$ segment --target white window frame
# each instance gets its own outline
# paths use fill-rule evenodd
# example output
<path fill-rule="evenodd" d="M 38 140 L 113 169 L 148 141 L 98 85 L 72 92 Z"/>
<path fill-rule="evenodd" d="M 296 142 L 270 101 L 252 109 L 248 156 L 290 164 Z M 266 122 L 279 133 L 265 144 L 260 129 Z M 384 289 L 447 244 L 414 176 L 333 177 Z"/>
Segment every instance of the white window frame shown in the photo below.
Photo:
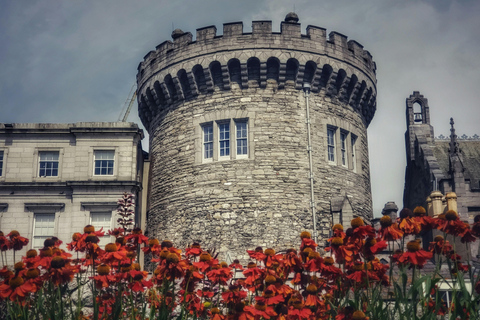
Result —
<path fill-rule="evenodd" d="M 93 153 L 93 175 L 96 176 L 110 176 L 110 177 L 115 175 L 115 170 L 116 164 L 115 166 L 116 158 L 116 154 L 115 150 L 107 149 L 95 149 Z M 101 170 L 99 174 L 96 174 L 97 165 L 97 161 L 112 161 L 113 165 L 111 169 L 111 174 L 103 174 L 102 175 Z M 97 159 L 97 153 L 99 154 L 100 152 L 109 153 L 113 154 L 113 159 Z M 103 166 L 98 167 L 102 170 Z M 107 164 L 107 171 L 109 167 Z"/>
<path fill-rule="evenodd" d="M 340 133 L 340 144 L 341 158 L 340 158 L 342 166 L 344 167 L 348 167 L 348 157 L 347 146 L 348 132 L 341 130 Z"/>
<path fill-rule="evenodd" d="M 55 212 L 51 212 L 53 213 L 34 213 L 34 219 L 32 235 L 32 248 L 38 249 L 39 248 L 43 248 L 45 239 L 55 236 L 55 220 L 56 216 Z M 49 225 L 46 227 L 42 227 L 42 229 L 45 228 L 52 229 L 52 232 L 47 232 L 47 234 L 43 234 L 41 231 L 42 235 L 38 235 L 40 230 L 36 230 L 43 221 L 40 221 L 36 220 L 41 218 L 39 217 L 53 217 L 53 218 L 52 222 L 48 221 Z M 41 243 L 39 244 L 39 240 L 41 240 Z"/>
<path fill-rule="evenodd" d="M 112 230 L 113 228 L 113 216 L 112 211 L 98 211 L 94 210 L 96 211 L 90 211 L 90 224 L 95 227 L 95 231 L 99 231 L 103 226 L 103 232 L 105 232 L 104 236 L 100 238 L 100 242 L 97 244 L 103 248 L 108 243 L 112 242 L 112 236 L 107 235 L 108 230 Z M 94 222 L 94 219 L 93 219 L 95 215 L 102 215 L 107 216 L 107 214 L 110 218 L 109 223 L 98 223 Z"/>
<path fill-rule="evenodd" d="M 214 124 L 211 122 L 202 125 L 202 158 L 204 162 L 209 162 L 213 161 L 215 147 L 214 130 Z M 208 130 L 210 132 L 205 132 Z"/>
<path fill-rule="evenodd" d="M 218 160 L 227 160 L 231 158 L 231 153 L 232 139 L 231 130 L 230 126 L 231 122 L 230 120 L 221 120 L 216 122 L 216 124 L 218 135 L 218 147 L 216 148 L 218 151 Z M 222 132 L 222 129 L 228 129 L 228 133 L 227 131 Z M 225 153 L 222 155 L 222 151 Z M 214 145 L 215 148 L 215 142 Z M 215 136 L 214 139 L 215 141 Z"/>
<path fill-rule="evenodd" d="M 4 176 L 4 172 L 5 166 L 4 167 L 5 159 L 5 154 L 4 150 L 0 150 L 0 177 Z"/>
<path fill-rule="evenodd" d="M 356 135 L 352 134 L 350 134 L 351 138 L 350 137 L 351 147 L 351 153 L 352 165 L 352 169 L 355 173 L 357 171 L 357 167 L 356 150 L 356 143 L 358 139 L 358 138 Z"/>
<path fill-rule="evenodd" d="M 57 150 L 39 150 L 38 153 L 38 167 L 37 174 L 38 172 L 38 177 L 45 178 L 57 178 L 59 177 L 60 165 L 60 152 Z M 42 168 L 42 163 L 49 164 L 47 165 L 52 165 L 56 164 L 56 175 L 53 174 L 54 167 L 48 167 Z M 48 156 L 46 159 L 42 159 L 42 156 L 47 156 L 50 155 L 56 155 L 56 159 L 48 159 Z M 49 170 L 51 174 L 46 174 Z M 42 170 L 45 170 L 42 175 Z"/>
<path fill-rule="evenodd" d="M 331 126 L 327 126 L 327 159 L 330 164 L 336 164 L 336 151 L 335 140 L 336 128 Z"/>
<path fill-rule="evenodd" d="M 249 156 L 249 143 L 248 136 L 249 132 L 248 121 L 247 119 L 241 119 L 233 121 L 235 122 L 235 151 L 236 157 L 237 159 L 248 158 Z M 246 148 L 246 153 L 240 152 L 239 151 L 239 147 L 241 148 Z M 239 146 L 239 141 L 243 141 L 245 142 L 245 146 L 244 147 L 242 142 L 242 146 Z M 240 124 L 241 126 L 245 125 L 245 130 L 243 130 L 243 128 L 239 128 Z M 239 135 L 239 129 L 240 129 L 240 138 Z"/>

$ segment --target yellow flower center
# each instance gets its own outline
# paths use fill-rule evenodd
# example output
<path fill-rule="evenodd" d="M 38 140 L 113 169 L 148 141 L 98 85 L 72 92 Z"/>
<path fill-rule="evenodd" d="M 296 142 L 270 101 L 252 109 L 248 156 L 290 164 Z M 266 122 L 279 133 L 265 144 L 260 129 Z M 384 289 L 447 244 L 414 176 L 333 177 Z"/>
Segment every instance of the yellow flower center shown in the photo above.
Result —
<path fill-rule="evenodd" d="M 362 218 L 358 217 L 356 218 L 354 218 L 351 222 L 351 224 L 352 228 L 356 228 L 364 225 L 364 222 Z"/>
<path fill-rule="evenodd" d="M 362 320 L 366 319 L 366 315 L 362 311 L 358 310 L 354 312 L 352 316 L 352 320 Z"/>
<path fill-rule="evenodd" d="M 416 241 L 411 241 L 407 243 L 407 250 L 410 252 L 415 252 L 420 250 L 420 242 Z"/>
<path fill-rule="evenodd" d="M 24 279 L 22 277 L 18 276 L 9 280 L 9 284 L 12 289 L 16 288 L 24 284 Z"/>
<path fill-rule="evenodd" d="M 95 230 L 94 226 L 90 225 L 88 225 L 84 227 L 84 233 L 91 233 L 95 232 Z"/>
<path fill-rule="evenodd" d="M 392 225 L 393 222 L 392 221 L 391 217 L 386 215 L 387 216 L 383 216 L 380 220 L 380 223 L 382 228 L 386 228 Z"/>
<path fill-rule="evenodd" d="M 97 271 L 99 275 L 108 275 L 110 272 L 110 266 L 109 266 L 105 264 L 102 264 L 97 267 Z"/>
<path fill-rule="evenodd" d="M 119 249 L 117 249 L 117 245 L 113 243 L 110 243 L 105 246 L 105 251 L 108 252 L 115 252 Z"/>

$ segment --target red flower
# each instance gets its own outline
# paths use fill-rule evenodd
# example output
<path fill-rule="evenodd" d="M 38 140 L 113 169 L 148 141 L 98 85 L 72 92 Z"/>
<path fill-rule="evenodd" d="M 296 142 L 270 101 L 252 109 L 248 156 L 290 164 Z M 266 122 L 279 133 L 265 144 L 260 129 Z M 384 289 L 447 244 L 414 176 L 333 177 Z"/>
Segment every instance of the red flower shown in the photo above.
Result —
<path fill-rule="evenodd" d="M 8 237 L 10 241 L 10 245 L 9 247 L 16 251 L 18 251 L 20 250 L 29 243 L 29 240 L 28 239 L 21 236 L 20 235 L 18 231 L 14 230 L 13 230 L 6 236 Z"/>
<path fill-rule="evenodd" d="M 434 238 L 434 242 L 430 242 L 429 248 L 429 252 L 430 251 L 436 254 L 441 254 L 446 255 L 450 253 L 453 249 L 452 245 L 450 244 L 448 240 L 444 240 L 443 236 L 439 235 Z"/>
<path fill-rule="evenodd" d="M 125 240 L 135 245 L 143 243 L 146 244 L 148 244 L 148 237 L 144 236 L 142 230 L 139 228 L 134 228 L 131 234 L 125 236 Z"/>
<path fill-rule="evenodd" d="M 247 250 L 248 255 L 249 253 L 250 258 L 259 261 L 263 261 L 266 257 L 266 256 L 263 252 L 263 251 L 262 247 L 258 247 L 254 250 Z"/>
<path fill-rule="evenodd" d="M 448 210 L 445 214 L 443 219 L 441 218 L 436 219 L 437 227 L 440 230 L 448 234 L 455 236 L 459 236 L 465 233 L 468 229 L 468 224 L 466 224 L 460 220 L 456 212 L 452 210 Z"/>
<path fill-rule="evenodd" d="M 398 258 L 397 263 L 400 264 L 405 264 L 409 263 L 411 267 L 416 267 L 421 268 L 425 265 L 427 261 L 433 257 L 433 253 L 425 251 L 420 248 L 420 243 L 417 241 L 410 241 L 407 245 L 407 252 L 401 254 Z"/>
<path fill-rule="evenodd" d="M 392 223 L 391 225 L 385 226 L 382 225 L 382 227 L 379 231 L 382 240 L 389 241 L 395 241 L 402 238 L 404 233 L 399 228 L 397 223 Z"/>
<path fill-rule="evenodd" d="M 8 298 L 12 301 L 16 301 L 17 299 L 21 301 L 25 298 L 28 293 L 32 293 L 36 292 L 37 288 L 32 281 L 25 281 L 23 277 L 19 276 L 16 276 L 9 279 L 7 284 L 6 280 L 4 284 L 0 285 L 0 298 L 4 299 Z"/>
<path fill-rule="evenodd" d="M 232 272 L 230 268 L 226 267 L 227 268 L 214 268 L 206 274 L 208 279 L 214 283 L 215 284 L 217 284 L 226 285 L 228 280 L 233 276 Z"/>
<path fill-rule="evenodd" d="M 421 224 L 416 220 L 412 217 L 406 216 L 408 217 L 403 218 L 400 223 L 399 225 L 399 229 L 404 232 L 405 235 L 414 234 L 419 234 L 421 231 Z"/>
<path fill-rule="evenodd" d="M 246 313 L 246 317 L 251 320 L 258 320 L 261 318 L 267 319 L 267 320 L 277 315 L 277 314 L 271 306 L 267 306 L 262 302 L 258 302 L 253 306 L 246 306 L 245 305 L 244 310 Z"/>

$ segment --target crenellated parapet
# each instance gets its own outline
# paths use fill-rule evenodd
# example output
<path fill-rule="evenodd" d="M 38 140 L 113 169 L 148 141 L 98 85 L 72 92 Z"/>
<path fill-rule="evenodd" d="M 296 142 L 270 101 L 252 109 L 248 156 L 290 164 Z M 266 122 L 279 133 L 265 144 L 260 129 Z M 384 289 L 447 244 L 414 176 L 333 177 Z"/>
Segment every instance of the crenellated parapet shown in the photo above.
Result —
<path fill-rule="evenodd" d="M 289 86 L 301 91 L 305 82 L 311 83 L 311 93 L 325 96 L 338 101 L 341 105 L 349 106 L 359 113 L 367 126 L 373 118 L 376 108 L 376 66 L 370 53 L 359 43 L 337 32 L 330 32 L 327 38 L 326 29 L 314 26 L 308 26 L 305 34 L 301 34 L 301 26 L 295 14 L 289 14 L 281 24 L 280 32 L 272 32 L 272 21 L 252 21 L 252 32 L 244 34 L 242 22 L 227 23 L 223 25 L 223 35 L 217 35 L 217 27 L 211 26 L 197 29 L 195 41 L 192 34 L 178 29 L 172 33 L 172 41 L 166 41 L 157 46 L 155 51 L 150 51 L 139 65 L 137 75 L 139 115 L 147 130 L 155 116 L 170 106 L 220 91 L 273 87 L 277 91 Z"/>

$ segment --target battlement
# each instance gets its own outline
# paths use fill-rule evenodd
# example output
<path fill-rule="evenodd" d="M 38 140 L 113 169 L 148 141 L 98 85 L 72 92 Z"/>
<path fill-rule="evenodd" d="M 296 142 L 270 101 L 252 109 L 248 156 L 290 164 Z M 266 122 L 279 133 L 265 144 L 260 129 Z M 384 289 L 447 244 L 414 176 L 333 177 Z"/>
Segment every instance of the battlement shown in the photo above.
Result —
<path fill-rule="evenodd" d="M 197 29 L 195 40 L 190 32 L 186 32 L 176 29 L 172 34 L 172 41 L 167 40 L 159 44 L 155 51 L 151 51 L 144 57 L 144 61 L 139 64 L 137 80 L 144 80 L 156 72 L 190 57 L 211 52 L 257 49 L 265 47 L 282 50 L 300 50 L 314 54 L 323 55 L 340 60 L 346 61 L 367 72 L 373 80 L 375 75 L 376 67 L 371 55 L 363 46 L 354 40 L 348 40 L 347 36 L 334 31 L 330 32 L 327 38 L 326 28 L 308 25 L 306 29 L 306 34 L 301 34 L 301 24 L 290 20 L 281 22 L 280 33 L 272 31 L 272 20 L 252 21 L 252 33 L 243 32 L 243 22 L 232 22 L 223 24 L 223 35 L 217 35 L 217 28 L 213 25 Z"/>
<path fill-rule="evenodd" d="M 151 119 L 169 105 L 175 104 L 220 90 L 229 90 L 233 87 L 247 89 L 252 86 L 266 89 L 267 83 L 276 85 L 278 89 L 284 89 L 286 85 L 292 85 L 295 90 L 302 90 L 304 83 L 310 83 L 312 93 L 324 94 L 356 109 L 365 119 L 367 126 L 373 117 L 376 107 L 376 66 L 370 53 L 359 43 L 338 32 L 333 31 L 328 34 L 325 28 L 308 25 L 305 34 L 301 34 L 301 26 L 295 13 L 289 13 L 280 26 L 280 32 L 272 32 L 272 20 L 252 21 L 252 32 L 244 33 L 243 22 L 224 23 L 223 28 L 223 35 L 217 35 L 217 26 L 207 26 L 196 30 L 196 40 L 191 33 L 177 29 L 172 32 L 172 41 L 165 41 L 158 45 L 155 51 L 150 51 L 139 65 L 137 77 L 139 113 L 143 123 L 148 128 Z"/>

